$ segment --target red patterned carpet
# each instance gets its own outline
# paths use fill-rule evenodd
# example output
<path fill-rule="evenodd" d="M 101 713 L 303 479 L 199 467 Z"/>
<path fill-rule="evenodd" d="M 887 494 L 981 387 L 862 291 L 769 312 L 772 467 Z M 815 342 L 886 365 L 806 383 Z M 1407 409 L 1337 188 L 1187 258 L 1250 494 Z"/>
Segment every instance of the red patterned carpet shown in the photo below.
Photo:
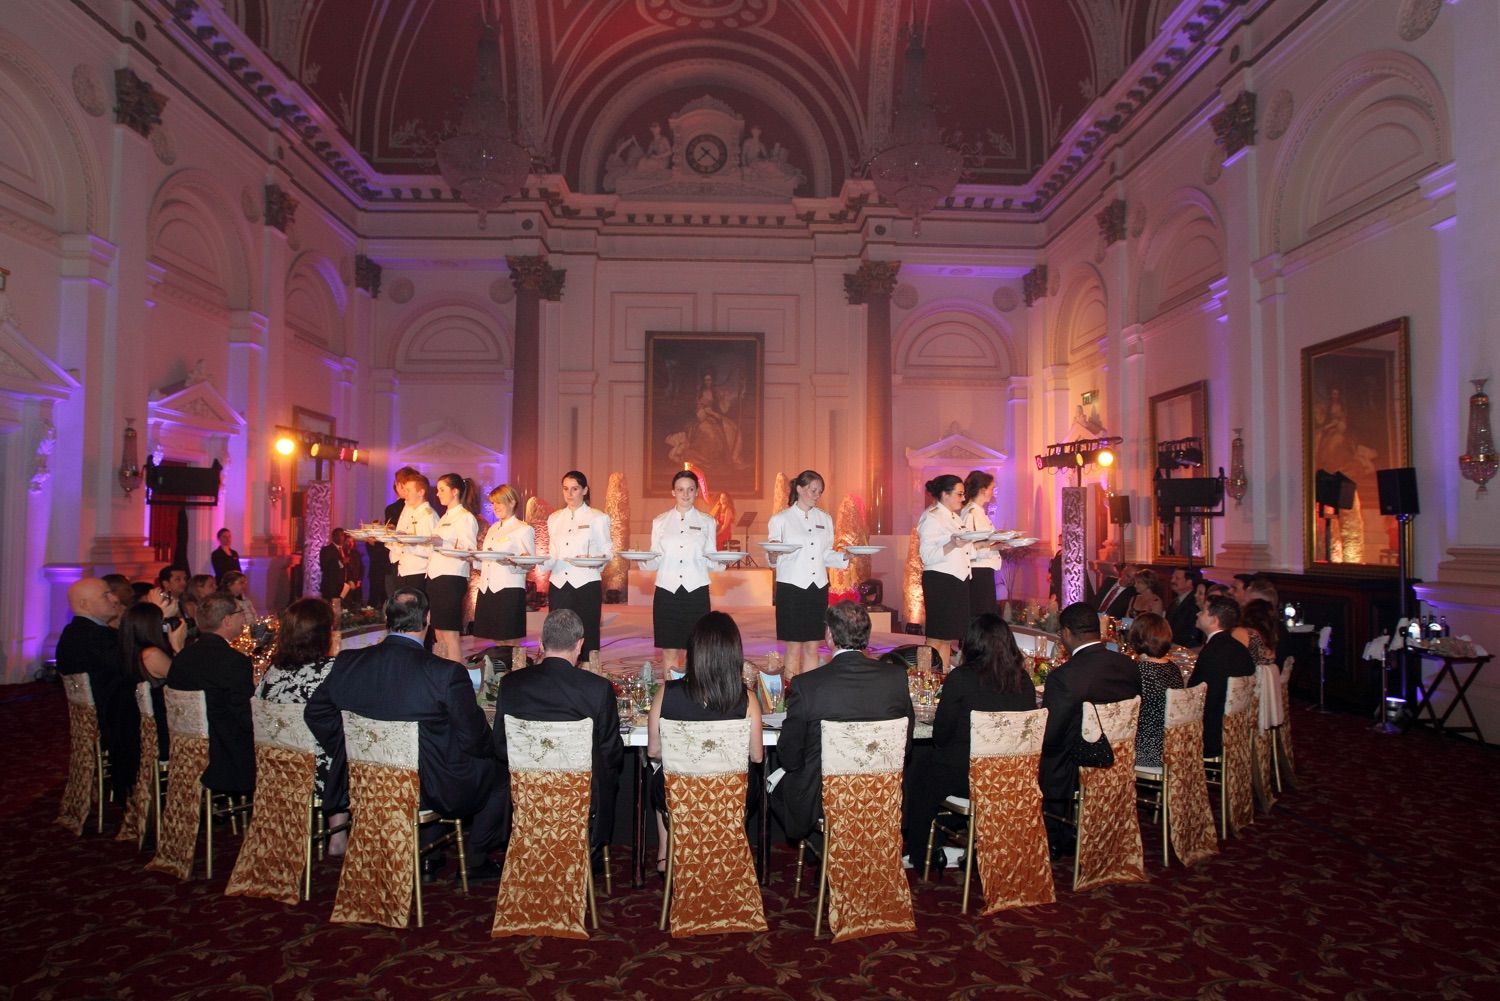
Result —
<path fill-rule="evenodd" d="M 402 931 L 328 924 L 337 871 L 329 862 L 318 871 L 313 901 L 294 907 L 221 895 L 239 839 L 219 837 L 214 880 L 184 883 L 141 871 L 146 858 L 127 845 L 90 835 L 78 840 L 54 825 L 66 756 L 65 708 L 60 688 L 43 683 L 0 690 L 0 727 L 27 763 L 13 763 L 0 790 L 0 998 L 570 998 L 769 998 L 1104 997 L 1500 998 L 1500 807 L 1494 750 L 1418 731 L 1397 737 L 1377 735 L 1360 719 L 1293 710 L 1300 785 L 1221 855 L 1193 870 L 1159 868 L 1157 829 L 1145 827 L 1150 884 L 1073 894 L 1061 867 L 1057 904 L 978 921 L 958 915 L 960 879 L 916 887 L 918 932 L 833 945 L 811 939 L 811 903 L 789 899 L 792 852 L 780 849 L 765 903 L 770 933 L 677 941 L 656 930 L 659 889 L 628 890 L 623 861 L 616 861 L 616 895 L 600 899 L 601 930 L 588 942 L 488 939 L 494 892 L 475 890 L 467 898 L 445 884 L 427 889 L 427 928 Z M 120 814 L 113 806 L 106 817 L 111 836 Z"/>

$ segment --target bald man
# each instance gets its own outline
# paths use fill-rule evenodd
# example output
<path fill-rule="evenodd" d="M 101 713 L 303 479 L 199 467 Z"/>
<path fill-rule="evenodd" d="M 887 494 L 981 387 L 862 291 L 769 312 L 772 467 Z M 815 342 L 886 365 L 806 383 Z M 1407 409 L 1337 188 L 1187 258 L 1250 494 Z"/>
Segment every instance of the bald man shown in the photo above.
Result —
<path fill-rule="evenodd" d="M 69 604 L 74 616 L 61 632 L 56 651 L 57 670 L 62 674 L 88 674 L 98 714 L 101 744 L 110 757 L 111 783 L 117 803 L 124 803 L 133 787 L 139 761 L 139 713 L 134 697 L 133 684 L 122 670 L 118 632 L 110 623 L 118 620 L 121 610 L 119 599 L 106 581 L 98 578 L 84 578 L 71 585 L 68 591 Z"/>

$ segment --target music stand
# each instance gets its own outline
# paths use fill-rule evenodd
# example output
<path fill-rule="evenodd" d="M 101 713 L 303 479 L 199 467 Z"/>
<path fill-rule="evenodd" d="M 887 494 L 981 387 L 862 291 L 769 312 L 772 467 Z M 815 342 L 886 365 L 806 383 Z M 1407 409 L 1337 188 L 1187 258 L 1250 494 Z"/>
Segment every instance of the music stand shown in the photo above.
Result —
<path fill-rule="evenodd" d="M 760 567 L 750 551 L 748 537 L 750 528 L 757 516 L 758 511 L 747 511 L 742 514 L 738 520 L 735 527 L 742 530 L 744 534 L 744 546 L 745 556 L 738 565 L 745 567 Z"/>

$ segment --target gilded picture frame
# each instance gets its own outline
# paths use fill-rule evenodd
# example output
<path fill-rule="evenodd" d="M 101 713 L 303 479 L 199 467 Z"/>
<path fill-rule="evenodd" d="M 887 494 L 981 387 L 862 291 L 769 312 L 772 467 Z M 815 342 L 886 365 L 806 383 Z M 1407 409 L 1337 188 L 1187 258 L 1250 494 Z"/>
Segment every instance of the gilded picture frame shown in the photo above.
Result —
<path fill-rule="evenodd" d="M 702 473 L 713 495 L 758 496 L 765 487 L 761 482 L 763 443 L 763 335 L 758 333 L 646 332 L 646 446 L 643 496 L 669 497 L 671 476 L 688 462 Z"/>

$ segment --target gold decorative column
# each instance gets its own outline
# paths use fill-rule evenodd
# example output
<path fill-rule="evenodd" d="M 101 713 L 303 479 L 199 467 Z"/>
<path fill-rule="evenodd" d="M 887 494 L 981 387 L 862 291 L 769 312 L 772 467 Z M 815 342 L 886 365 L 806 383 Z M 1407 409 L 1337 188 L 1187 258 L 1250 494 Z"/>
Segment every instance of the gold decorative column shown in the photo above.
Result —
<path fill-rule="evenodd" d="M 566 271 L 552 268 L 543 256 L 507 256 L 506 260 L 516 293 L 514 366 L 509 481 L 520 493 L 522 500 L 537 496 L 540 381 L 540 305 L 542 301 L 561 301 Z"/>
<path fill-rule="evenodd" d="M 893 485 L 891 470 L 892 436 L 891 417 L 892 371 L 891 322 L 890 300 L 895 287 L 900 261 L 863 261 L 855 272 L 844 276 L 845 291 L 851 305 L 866 305 L 866 476 L 864 485 L 871 535 L 890 534 Z"/>

